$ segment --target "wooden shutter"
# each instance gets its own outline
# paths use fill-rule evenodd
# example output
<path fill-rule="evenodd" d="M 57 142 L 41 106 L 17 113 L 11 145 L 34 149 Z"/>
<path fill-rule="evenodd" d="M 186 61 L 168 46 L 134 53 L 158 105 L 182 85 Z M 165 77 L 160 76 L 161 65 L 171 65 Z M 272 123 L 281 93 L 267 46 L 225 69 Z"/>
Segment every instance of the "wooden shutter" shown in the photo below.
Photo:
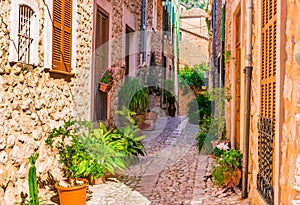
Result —
<path fill-rule="evenodd" d="M 52 55 L 52 59 L 53 69 L 58 70 L 66 71 L 67 72 L 71 72 L 71 64 L 72 42 L 72 0 L 53 0 L 53 34 Z"/>
<path fill-rule="evenodd" d="M 262 22 L 261 51 L 261 85 L 260 92 L 261 104 L 260 117 L 258 123 L 258 156 L 259 172 L 257 176 L 257 188 L 261 195 L 268 204 L 274 204 L 274 193 L 273 189 L 274 183 L 274 148 L 275 126 L 276 96 L 276 67 L 277 63 L 276 59 L 277 57 L 276 53 L 277 47 L 277 0 L 262 0 Z"/>
<path fill-rule="evenodd" d="M 95 42 L 95 82 L 98 84 L 106 69 L 107 69 L 108 63 L 108 48 L 107 44 L 108 40 L 108 33 L 109 25 L 108 16 L 98 10 L 96 16 Z M 97 90 L 96 89 L 95 100 L 94 104 L 95 106 L 96 120 L 105 120 L 107 117 L 107 94 L 105 93 L 101 93 L 101 91 Z"/>

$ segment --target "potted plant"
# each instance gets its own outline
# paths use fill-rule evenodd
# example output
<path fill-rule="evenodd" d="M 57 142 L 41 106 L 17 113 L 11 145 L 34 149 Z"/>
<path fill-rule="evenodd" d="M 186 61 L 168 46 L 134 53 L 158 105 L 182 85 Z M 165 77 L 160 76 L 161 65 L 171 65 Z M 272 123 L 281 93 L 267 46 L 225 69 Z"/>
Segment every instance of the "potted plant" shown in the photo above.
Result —
<path fill-rule="evenodd" d="M 114 78 L 113 79 L 114 70 L 111 68 L 110 68 L 106 70 L 102 78 L 101 77 L 100 86 L 99 84 L 100 88 L 99 89 L 103 92 L 108 92 L 111 88 L 113 84 Z"/>
<path fill-rule="evenodd" d="M 222 142 L 218 144 L 213 148 L 213 153 L 212 151 L 213 157 L 222 157 L 220 156 L 226 152 L 226 151 L 230 149 L 228 145 L 228 143 Z"/>
<path fill-rule="evenodd" d="M 145 114 L 149 104 L 149 91 L 148 87 L 146 87 L 141 83 L 140 83 L 138 78 L 127 78 L 125 82 L 122 86 L 119 92 L 119 110 L 121 110 L 124 106 L 128 108 L 131 111 L 135 113 L 134 117 L 136 121 L 135 123 L 140 127 L 138 128 L 143 128 L 143 123 L 145 119 Z"/>
<path fill-rule="evenodd" d="M 58 128 L 54 128 L 49 134 L 45 142 L 49 147 L 57 149 L 59 156 L 59 161 L 62 165 L 62 170 L 66 179 L 55 183 L 55 186 L 58 191 L 59 196 L 61 205 L 74 204 L 86 204 L 86 188 L 88 185 L 88 181 L 79 177 L 84 176 L 87 169 L 86 165 L 86 161 L 90 160 L 88 153 L 85 150 L 80 140 L 79 135 L 74 129 L 75 125 L 75 121 L 68 121 L 62 126 Z"/>
<path fill-rule="evenodd" d="M 212 172 L 213 179 L 217 182 L 218 185 L 225 185 L 228 187 L 233 188 L 233 187 L 238 185 L 240 180 L 241 174 L 240 167 L 242 156 L 242 155 L 239 150 L 236 150 L 232 148 L 231 149 L 226 151 L 221 154 L 221 156 L 216 158 L 217 164 L 217 165 L 213 167 Z"/>
<path fill-rule="evenodd" d="M 66 205 L 70 204 L 75 205 L 79 205 L 86 204 L 86 188 L 88 184 L 88 180 L 91 182 L 101 177 L 107 171 L 114 173 L 114 168 L 119 168 L 121 169 L 125 167 L 124 163 L 120 160 L 121 154 L 106 142 L 104 136 L 108 133 L 101 123 L 99 129 L 92 129 L 92 126 L 86 126 L 87 123 L 72 121 L 68 121 L 62 126 L 53 129 L 49 134 L 46 140 L 46 144 L 52 148 L 57 149 L 59 156 L 59 162 L 63 165 L 62 170 L 66 178 L 56 183 L 55 186 L 58 191 L 61 205 Z"/>

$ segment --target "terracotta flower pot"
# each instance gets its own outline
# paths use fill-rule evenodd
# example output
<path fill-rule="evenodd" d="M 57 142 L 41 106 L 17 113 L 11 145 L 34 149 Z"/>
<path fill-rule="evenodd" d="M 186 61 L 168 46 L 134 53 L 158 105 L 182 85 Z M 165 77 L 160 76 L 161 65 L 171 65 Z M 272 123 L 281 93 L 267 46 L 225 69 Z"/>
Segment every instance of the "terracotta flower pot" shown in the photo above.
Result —
<path fill-rule="evenodd" d="M 145 115 L 145 120 L 156 120 L 158 116 L 158 113 L 154 112 L 147 112 Z"/>
<path fill-rule="evenodd" d="M 55 187 L 58 191 L 60 201 L 60 205 L 86 205 L 86 188 L 88 185 L 88 181 L 85 179 L 77 179 L 77 181 L 79 180 L 84 182 L 84 184 L 78 186 L 70 187 L 64 187 L 57 185 L 60 183 L 58 182 L 55 183 Z"/>
<path fill-rule="evenodd" d="M 234 186 L 232 185 L 237 186 L 239 184 L 241 176 L 241 171 L 239 170 L 234 170 L 236 171 L 227 172 L 223 172 L 224 180 L 224 184 L 227 186 Z"/>
<path fill-rule="evenodd" d="M 104 83 L 100 82 L 100 88 L 99 86 L 100 91 L 105 92 L 109 92 L 112 86 Z"/>
<path fill-rule="evenodd" d="M 137 121 L 137 126 L 141 129 L 143 129 L 144 119 L 145 121 L 145 115 L 135 115 L 134 117 L 138 122 Z"/>
<path fill-rule="evenodd" d="M 106 179 L 105 174 L 103 174 L 103 175 L 95 180 L 91 180 L 91 184 L 93 185 L 97 185 L 105 183 Z"/>

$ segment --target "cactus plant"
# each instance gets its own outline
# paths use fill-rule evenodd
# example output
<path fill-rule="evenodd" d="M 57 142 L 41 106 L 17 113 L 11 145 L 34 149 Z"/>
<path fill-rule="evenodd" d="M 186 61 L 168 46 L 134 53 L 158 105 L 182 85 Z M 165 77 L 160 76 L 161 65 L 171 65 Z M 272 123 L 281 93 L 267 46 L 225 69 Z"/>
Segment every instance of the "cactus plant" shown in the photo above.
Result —
<path fill-rule="evenodd" d="M 36 169 L 35 165 L 36 161 L 39 156 L 39 155 L 37 152 L 36 154 L 31 156 L 30 159 L 30 167 L 28 177 L 29 192 L 30 200 L 30 204 L 33 205 L 39 205 L 38 192 L 37 182 L 36 173 Z"/>

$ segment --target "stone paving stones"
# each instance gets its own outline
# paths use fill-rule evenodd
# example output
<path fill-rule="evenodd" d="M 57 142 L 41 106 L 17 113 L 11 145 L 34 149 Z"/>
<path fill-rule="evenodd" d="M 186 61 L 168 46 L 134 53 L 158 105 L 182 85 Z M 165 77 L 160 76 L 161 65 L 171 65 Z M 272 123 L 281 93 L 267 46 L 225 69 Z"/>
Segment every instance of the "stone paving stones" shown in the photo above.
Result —
<path fill-rule="evenodd" d="M 198 129 L 196 125 L 189 124 L 187 118 L 157 118 L 156 129 L 153 131 L 147 131 L 143 132 L 146 136 L 144 143 L 147 156 L 141 158 L 139 162 L 133 165 L 127 170 L 121 173 L 117 173 L 117 177 L 109 178 L 105 184 L 89 186 L 87 205 L 178 205 L 217 205 L 228 204 L 245 205 L 250 203 L 246 200 L 240 200 L 240 189 L 235 189 L 236 193 L 226 192 L 222 189 L 214 186 L 211 179 L 204 181 L 204 176 L 209 176 L 214 160 L 204 155 L 200 155 L 198 152 L 195 139 Z"/>

